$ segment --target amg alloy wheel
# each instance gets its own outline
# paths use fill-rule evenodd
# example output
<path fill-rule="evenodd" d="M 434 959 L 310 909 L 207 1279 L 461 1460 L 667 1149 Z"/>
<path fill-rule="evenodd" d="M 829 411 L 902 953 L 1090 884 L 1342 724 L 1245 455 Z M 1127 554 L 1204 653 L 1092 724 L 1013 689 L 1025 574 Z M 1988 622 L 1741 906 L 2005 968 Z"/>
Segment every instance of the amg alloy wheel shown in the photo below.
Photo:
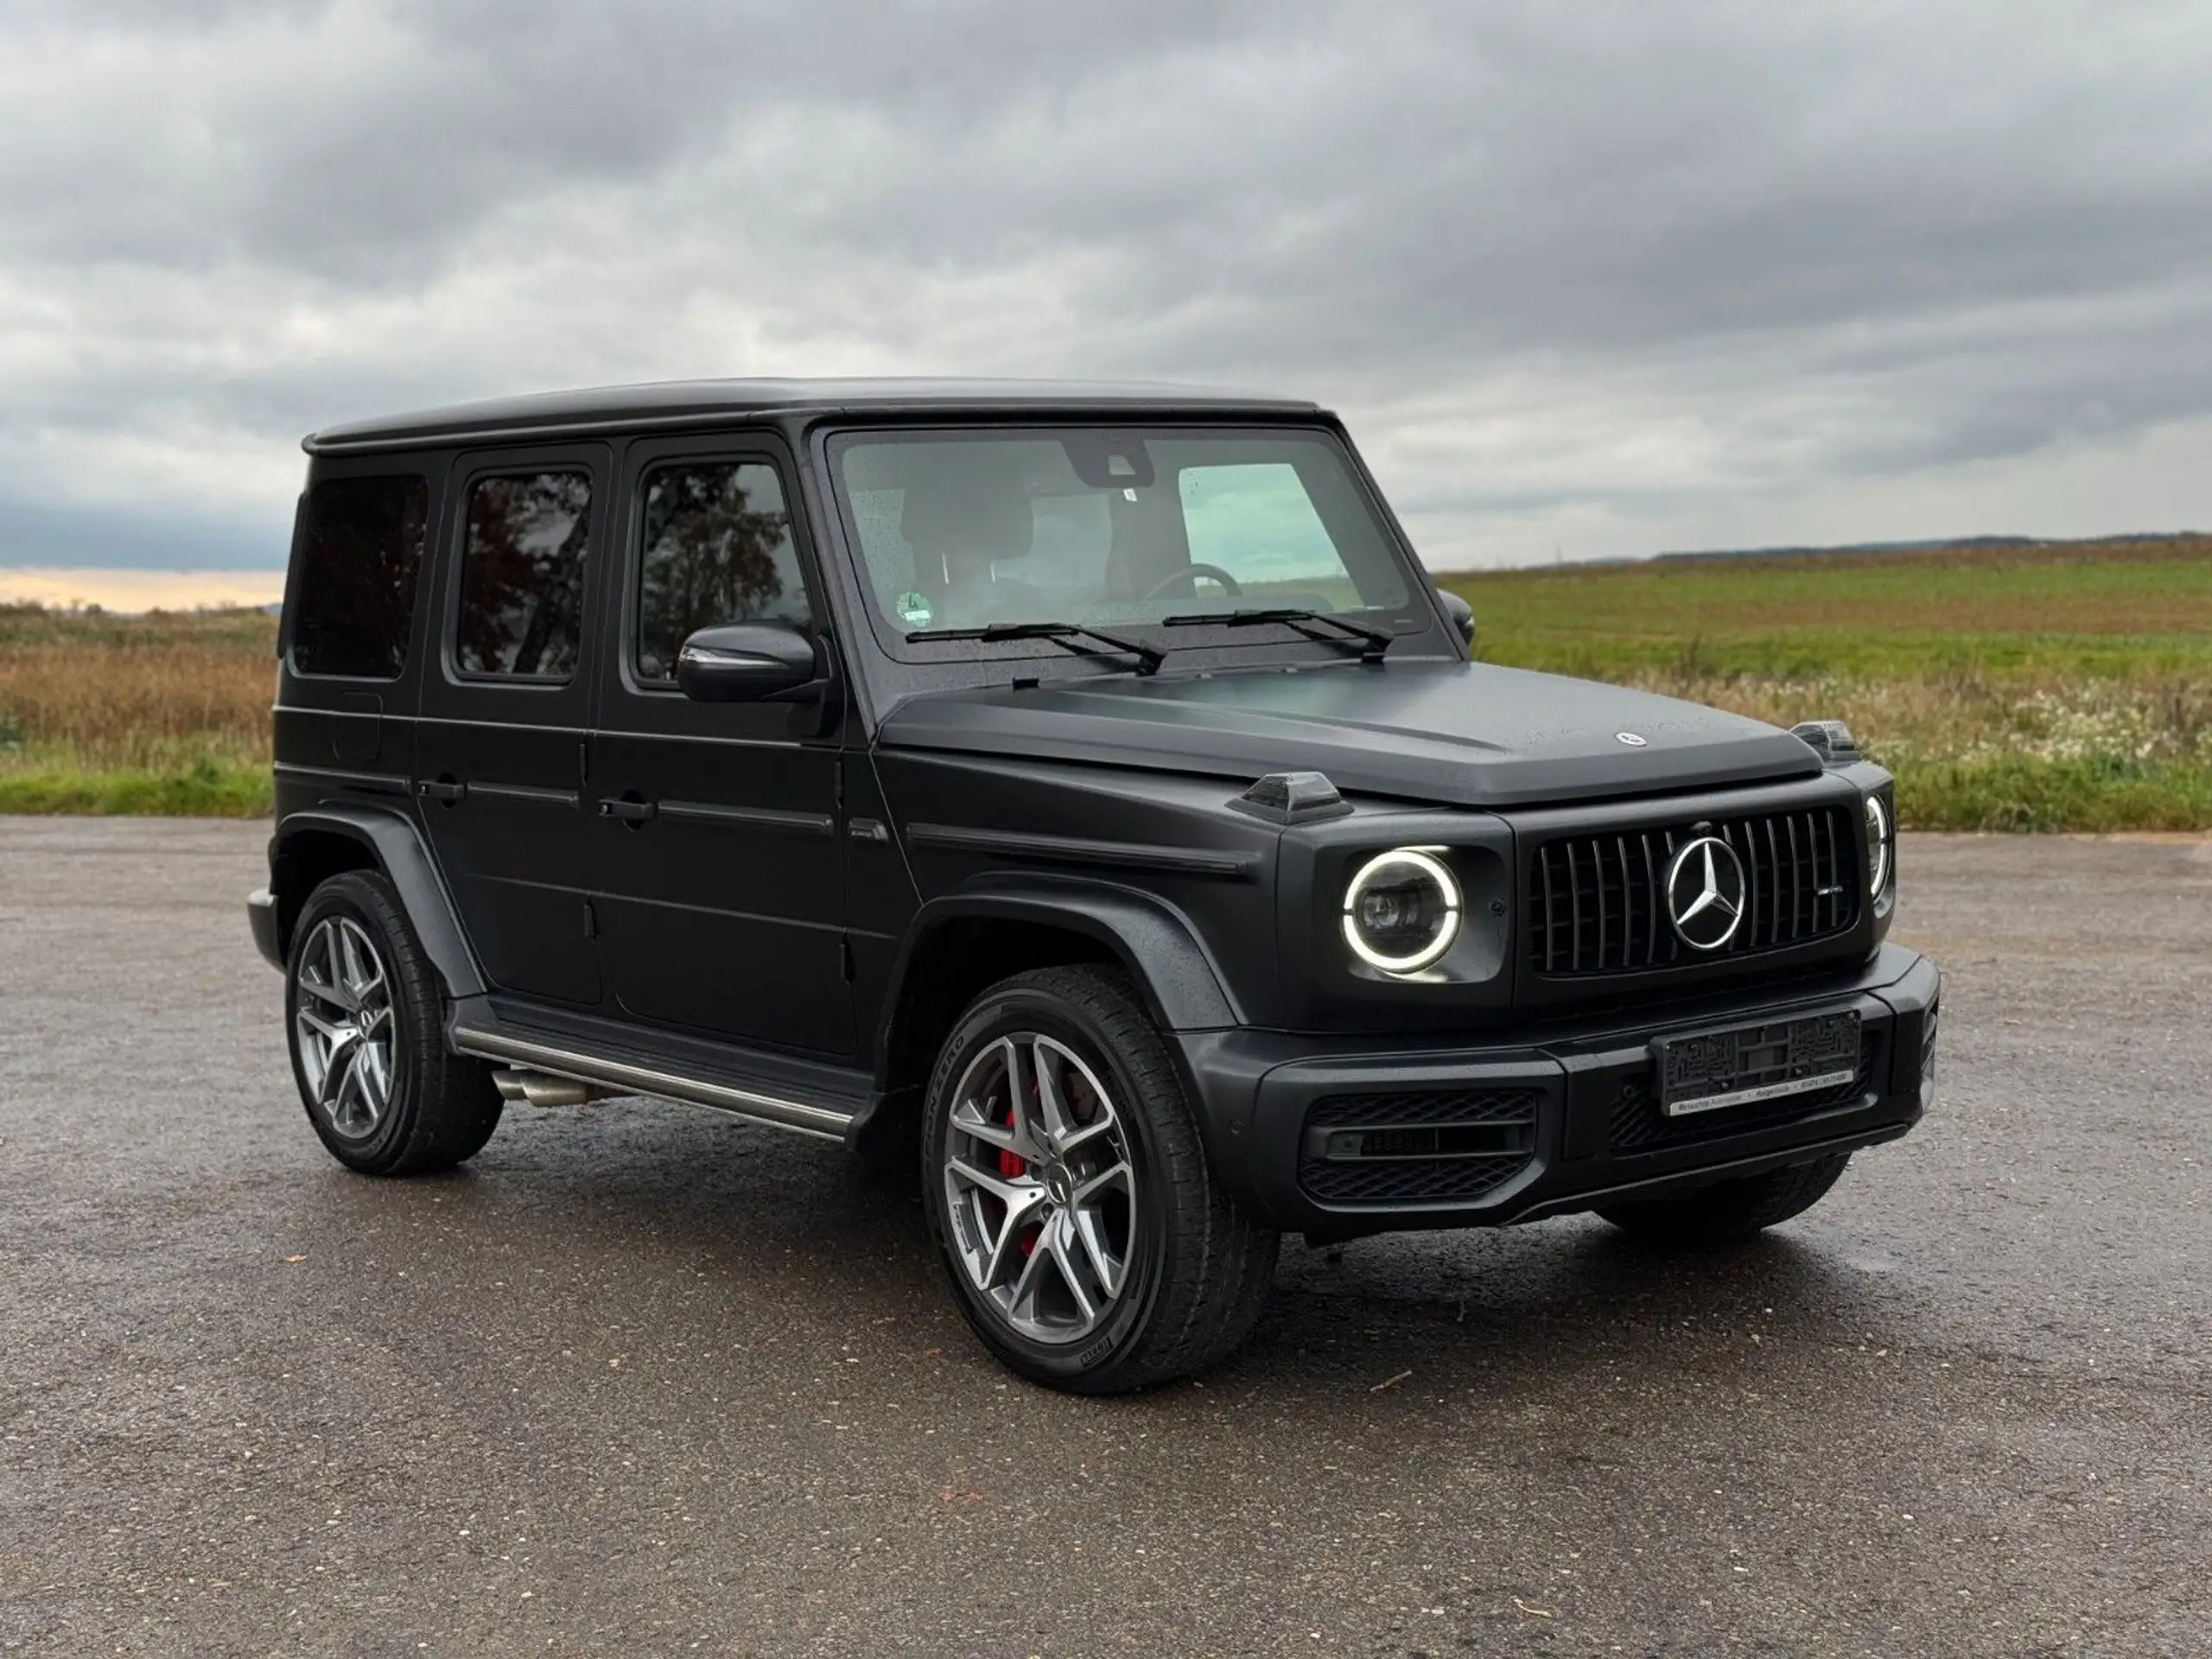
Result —
<path fill-rule="evenodd" d="M 310 893 L 292 926 L 287 988 L 287 1027 L 296 1080 L 310 1123 L 327 1150 L 344 1165 L 365 1174 L 394 1175 L 447 1169 L 481 1149 L 499 1121 L 503 1104 L 486 1064 L 452 1055 L 444 1046 L 444 986 L 424 955 L 397 893 L 380 874 L 353 870 L 331 878 Z"/>
<path fill-rule="evenodd" d="M 1123 974 L 1102 965 L 1046 968 L 1014 976 L 982 993 L 944 1041 L 928 1091 L 923 1149 L 924 1198 L 951 1284 L 972 1328 L 997 1357 L 1024 1376 L 1054 1387 L 1095 1395 L 1145 1387 L 1201 1370 L 1237 1347 L 1255 1325 L 1270 1284 L 1278 1238 L 1217 1181 L 1205 1157 L 1186 1084 L 1164 1040 Z"/>
<path fill-rule="evenodd" d="M 311 1106 L 342 1140 L 357 1142 L 372 1135 L 385 1117 L 391 1096 L 397 1039 L 388 973 L 374 944 L 359 924 L 344 914 L 330 914 L 317 923 L 295 958 L 293 1040 Z"/>
<path fill-rule="evenodd" d="M 1016 1332 L 1042 1344 L 1078 1342 L 1097 1328 L 1123 1292 L 1136 1231 L 1134 1177 L 1125 1132 L 1109 1091 L 1093 1070 L 1067 1045 L 1041 1033 L 1023 1030 L 1001 1038 L 976 1055 L 955 1088 L 942 1170 L 958 1256 L 972 1284 Z"/>

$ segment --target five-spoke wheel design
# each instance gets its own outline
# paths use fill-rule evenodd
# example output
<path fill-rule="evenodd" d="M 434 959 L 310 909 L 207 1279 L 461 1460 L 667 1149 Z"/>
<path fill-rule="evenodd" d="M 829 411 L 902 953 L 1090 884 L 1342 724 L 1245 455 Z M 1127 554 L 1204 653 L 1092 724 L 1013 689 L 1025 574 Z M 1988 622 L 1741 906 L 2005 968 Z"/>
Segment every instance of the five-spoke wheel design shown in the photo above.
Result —
<path fill-rule="evenodd" d="M 330 913 L 316 923 L 296 957 L 293 1036 L 303 1081 L 315 1109 L 336 1135 L 347 1141 L 365 1141 L 376 1133 L 390 1105 L 398 1056 L 390 976 L 369 932 L 349 915 Z"/>
<path fill-rule="evenodd" d="M 1136 1231 L 1135 1179 L 1128 1128 L 1097 1072 L 1067 1045 L 1038 1032 L 1016 1032 L 1000 1038 L 976 1055 L 955 1087 L 941 1168 L 956 1252 L 972 1285 L 1012 1330 L 1033 1341 L 1057 1345 L 1077 1342 L 1092 1333 L 1111 1313 L 1128 1283 Z"/>

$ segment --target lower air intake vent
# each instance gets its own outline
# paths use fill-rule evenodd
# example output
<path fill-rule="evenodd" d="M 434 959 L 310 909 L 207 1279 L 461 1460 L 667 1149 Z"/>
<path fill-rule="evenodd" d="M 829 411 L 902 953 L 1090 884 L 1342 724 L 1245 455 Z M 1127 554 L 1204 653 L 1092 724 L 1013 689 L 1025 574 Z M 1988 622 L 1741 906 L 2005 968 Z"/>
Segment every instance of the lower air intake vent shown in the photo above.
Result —
<path fill-rule="evenodd" d="M 1534 1158 L 1539 1095 L 1532 1090 L 1370 1094 L 1325 1096 L 1309 1108 L 1300 1167 L 1300 1185 L 1316 1200 L 1339 1204 L 1469 1202 L 1483 1198 L 1528 1167 Z"/>

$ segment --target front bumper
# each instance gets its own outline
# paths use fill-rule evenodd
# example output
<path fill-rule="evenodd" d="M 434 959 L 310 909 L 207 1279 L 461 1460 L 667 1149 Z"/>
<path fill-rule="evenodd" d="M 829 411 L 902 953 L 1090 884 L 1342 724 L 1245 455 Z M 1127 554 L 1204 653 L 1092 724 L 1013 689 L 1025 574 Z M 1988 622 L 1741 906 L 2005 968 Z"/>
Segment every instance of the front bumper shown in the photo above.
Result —
<path fill-rule="evenodd" d="M 1373 1038 L 1326 1039 L 1250 1030 L 1182 1033 L 1177 1038 L 1200 1102 L 1208 1151 L 1217 1173 L 1274 1225 L 1323 1237 L 1411 1229 L 1502 1224 L 1669 1193 L 1898 1137 L 1917 1122 L 1932 1098 L 1940 975 L 1933 963 L 1899 946 L 1884 944 L 1859 972 L 1754 998 L 1741 992 L 1649 1010 L 1554 1020 L 1496 1046 L 1414 1039 L 1379 1052 Z M 1862 1052 L 1853 1081 L 1829 1090 L 1686 1118 L 1663 1118 L 1655 1103 L 1654 1038 L 1847 1009 L 1859 1014 Z M 1383 1149 L 1356 1167 L 1338 1157 L 1343 1145 Z M 1448 1133 L 1418 1127 L 1448 1121 Z"/>

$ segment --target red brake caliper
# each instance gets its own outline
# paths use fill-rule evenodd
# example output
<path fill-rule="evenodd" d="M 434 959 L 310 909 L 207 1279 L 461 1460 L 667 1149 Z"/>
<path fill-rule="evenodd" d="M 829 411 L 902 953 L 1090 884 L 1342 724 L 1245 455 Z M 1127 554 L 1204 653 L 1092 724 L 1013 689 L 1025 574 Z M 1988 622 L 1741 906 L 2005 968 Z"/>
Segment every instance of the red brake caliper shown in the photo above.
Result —
<path fill-rule="evenodd" d="M 1001 1175 L 1008 1179 L 1017 1179 L 1027 1173 L 1027 1162 L 1010 1148 L 1001 1148 L 998 1154 L 998 1164 Z M 1032 1225 L 1020 1240 L 1020 1247 L 1026 1256 L 1033 1254 L 1042 1230 L 1040 1225 Z M 1011 1104 L 1004 1122 L 1007 1127 L 1011 1128 L 1016 1120 Z"/>

